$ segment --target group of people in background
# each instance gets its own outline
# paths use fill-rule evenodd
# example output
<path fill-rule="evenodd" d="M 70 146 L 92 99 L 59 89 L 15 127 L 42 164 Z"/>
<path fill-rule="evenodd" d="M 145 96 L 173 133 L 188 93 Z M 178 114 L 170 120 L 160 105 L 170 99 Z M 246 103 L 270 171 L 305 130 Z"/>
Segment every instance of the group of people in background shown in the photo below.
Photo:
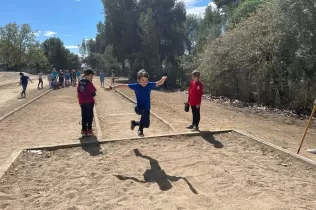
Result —
<path fill-rule="evenodd" d="M 49 86 L 51 89 L 55 89 L 72 86 L 77 86 L 75 85 L 79 82 L 81 74 L 80 70 L 76 70 L 74 69 L 70 71 L 71 70 L 60 70 L 58 73 L 57 71 L 54 67 L 51 73 L 49 70 L 48 74 L 48 78 Z"/>

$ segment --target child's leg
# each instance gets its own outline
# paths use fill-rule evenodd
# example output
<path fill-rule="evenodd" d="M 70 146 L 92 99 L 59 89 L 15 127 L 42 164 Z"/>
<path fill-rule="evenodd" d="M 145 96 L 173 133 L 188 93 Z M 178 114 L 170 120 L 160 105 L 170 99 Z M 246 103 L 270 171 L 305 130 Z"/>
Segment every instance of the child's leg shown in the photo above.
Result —
<path fill-rule="evenodd" d="M 91 103 L 87 104 L 87 126 L 88 124 L 87 130 L 92 130 L 93 114 L 94 103 Z"/>
<path fill-rule="evenodd" d="M 82 104 L 80 105 L 81 107 L 82 123 L 82 131 L 86 131 L 87 129 L 87 104 Z"/>
<path fill-rule="evenodd" d="M 141 118 L 139 124 L 139 131 L 143 132 L 144 127 L 145 128 L 149 128 L 150 124 L 150 111 L 145 109 L 144 111 L 143 109 L 143 115 L 142 113 Z"/>
<path fill-rule="evenodd" d="M 197 118 L 198 113 L 197 115 L 198 111 L 196 107 L 197 106 L 191 106 L 192 113 L 193 117 L 192 125 L 195 126 L 196 126 L 197 119 L 198 117 Z"/>
<path fill-rule="evenodd" d="M 199 127 L 200 119 L 200 108 L 201 107 L 197 108 L 197 111 L 196 116 L 197 114 L 196 118 L 196 122 L 195 126 Z"/>

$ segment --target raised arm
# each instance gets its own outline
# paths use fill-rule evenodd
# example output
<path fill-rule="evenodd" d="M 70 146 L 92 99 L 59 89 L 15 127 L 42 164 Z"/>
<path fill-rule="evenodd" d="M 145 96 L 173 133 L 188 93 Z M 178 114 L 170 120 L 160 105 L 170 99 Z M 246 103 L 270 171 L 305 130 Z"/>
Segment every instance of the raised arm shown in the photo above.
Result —
<path fill-rule="evenodd" d="M 32 83 L 34 82 L 28 77 L 28 80 Z"/>
<path fill-rule="evenodd" d="M 163 76 L 161 79 L 161 81 L 160 79 L 157 83 L 156 81 L 156 86 L 160 86 L 164 84 L 164 83 L 167 78 L 167 76 Z"/>

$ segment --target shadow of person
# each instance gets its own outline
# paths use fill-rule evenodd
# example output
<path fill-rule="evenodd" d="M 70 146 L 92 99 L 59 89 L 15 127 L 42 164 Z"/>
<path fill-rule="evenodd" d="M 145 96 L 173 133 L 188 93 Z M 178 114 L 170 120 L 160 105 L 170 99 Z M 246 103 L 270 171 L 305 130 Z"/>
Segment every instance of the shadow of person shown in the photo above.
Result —
<path fill-rule="evenodd" d="M 134 177 L 130 177 L 121 175 L 113 175 L 115 176 L 120 180 L 132 180 L 136 182 L 143 183 L 153 182 L 157 183 L 161 191 L 166 191 L 170 190 L 173 186 L 172 186 L 171 182 L 176 182 L 182 179 L 183 180 L 187 183 L 190 189 L 194 194 L 198 194 L 198 193 L 194 188 L 190 182 L 184 177 L 180 177 L 167 175 L 165 171 L 161 169 L 161 168 L 157 160 L 154 159 L 149 156 L 145 156 L 140 153 L 138 149 L 134 149 L 134 152 L 136 156 L 149 160 L 151 167 L 150 169 L 146 170 L 144 174 L 143 173 L 144 179 L 144 181 L 138 179 Z"/>
<path fill-rule="evenodd" d="M 200 134 L 201 137 L 206 141 L 212 144 L 214 144 L 212 145 L 216 148 L 220 148 L 219 149 L 224 147 L 224 145 L 219 141 L 215 139 L 212 133 L 213 132 L 207 131 L 201 131 Z"/>
<path fill-rule="evenodd" d="M 97 156 L 104 153 L 101 150 L 100 143 L 95 136 L 90 136 L 92 137 L 83 137 L 79 138 L 81 145 L 82 149 L 90 154 L 90 156 Z"/>

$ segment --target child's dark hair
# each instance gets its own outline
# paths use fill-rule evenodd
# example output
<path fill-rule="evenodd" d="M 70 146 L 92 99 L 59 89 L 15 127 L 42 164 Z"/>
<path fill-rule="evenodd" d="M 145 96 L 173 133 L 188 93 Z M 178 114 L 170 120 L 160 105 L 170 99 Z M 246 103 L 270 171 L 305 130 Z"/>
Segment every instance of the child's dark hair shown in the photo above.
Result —
<path fill-rule="evenodd" d="M 24 76 L 24 73 L 20 72 L 19 74 L 20 76 Z"/>
<path fill-rule="evenodd" d="M 199 78 L 200 78 L 200 72 L 198 70 L 195 70 L 192 72 L 192 76 Z"/>
<path fill-rule="evenodd" d="M 137 74 L 137 80 L 139 80 L 143 77 L 147 78 L 148 79 L 149 78 L 149 74 L 143 69 L 141 69 Z"/>
<path fill-rule="evenodd" d="M 88 69 L 84 71 L 84 76 L 95 75 L 94 71 L 92 69 Z"/>

